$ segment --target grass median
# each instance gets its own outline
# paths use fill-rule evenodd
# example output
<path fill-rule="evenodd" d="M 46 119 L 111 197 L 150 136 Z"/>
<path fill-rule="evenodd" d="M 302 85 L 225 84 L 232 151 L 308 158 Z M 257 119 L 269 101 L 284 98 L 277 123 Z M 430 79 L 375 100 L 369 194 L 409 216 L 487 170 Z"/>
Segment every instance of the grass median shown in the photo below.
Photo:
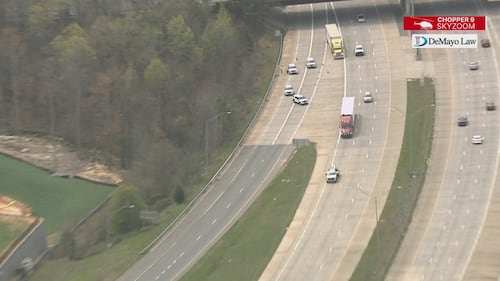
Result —
<path fill-rule="evenodd" d="M 431 78 L 409 80 L 407 84 L 407 105 L 404 138 L 396 173 L 392 186 L 374 234 L 378 233 L 379 240 L 376 235 L 372 236 L 366 249 L 350 280 L 353 281 L 384 280 L 387 273 L 398 251 L 407 231 L 423 185 L 427 169 L 427 161 L 430 155 L 433 135 L 435 104 L 435 89 Z"/>
<path fill-rule="evenodd" d="M 181 280 L 183 281 L 200 280 L 210 281 L 257 280 L 272 257 L 294 216 L 296 210 L 301 200 L 312 173 L 316 158 L 316 150 L 314 145 L 307 145 L 299 148 L 283 170 L 272 182 L 239 220 Z"/>

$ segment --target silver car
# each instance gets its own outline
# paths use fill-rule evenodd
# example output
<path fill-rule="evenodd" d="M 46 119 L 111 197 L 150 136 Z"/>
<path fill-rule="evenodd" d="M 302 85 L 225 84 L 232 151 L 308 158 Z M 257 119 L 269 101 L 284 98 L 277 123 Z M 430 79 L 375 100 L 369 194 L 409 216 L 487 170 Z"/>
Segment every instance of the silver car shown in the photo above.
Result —
<path fill-rule="evenodd" d="M 316 64 L 314 58 L 310 57 L 309 56 L 306 60 L 306 67 L 309 68 L 316 68 Z"/>
<path fill-rule="evenodd" d="M 373 102 L 373 97 L 371 92 L 367 91 L 368 92 L 365 92 L 363 99 L 364 103 L 369 103 Z"/>
<path fill-rule="evenodd" d="M 484 137 L 480 135 L 476 135 L 472 136 L 472 140 L 471 138 L 473 144 L 482 144 L 484 140 Z"/>
<path fill-rule="evenodd" d="M 288 84 L 286 85 L 285 86 L 284 91 L 284 95 L 286 96 L 290 96 L 294 95 L 294 90 L 292 85 Z"/>
<path fill-rule="evenodd" d="M 364 53 L 364 49 L 362 45 L 359 44 L 355 46 L 355 56 L 364 56 L 365 52 Z"/>
<path fill-rule="evenodd" d="M 293 96 L 293 102 L 300 105 L 307 105 L 308 103 L 308 101 L 306 97 L 302 95 L 298 94 L 297 94 Z"/>
<path fill-rule="evenodd" d="M 471 61 L 469 64 L 469 69 L 472 70 L 478 70 L 479 68 L 479 62 L 477 61 Z"/>
<path fill-rule="evenodd" d="M 297 64 L 289 64 L 287 69 L 287 73 L 290 74 L 298 74 L 298 69 L 296 65 Z"/>

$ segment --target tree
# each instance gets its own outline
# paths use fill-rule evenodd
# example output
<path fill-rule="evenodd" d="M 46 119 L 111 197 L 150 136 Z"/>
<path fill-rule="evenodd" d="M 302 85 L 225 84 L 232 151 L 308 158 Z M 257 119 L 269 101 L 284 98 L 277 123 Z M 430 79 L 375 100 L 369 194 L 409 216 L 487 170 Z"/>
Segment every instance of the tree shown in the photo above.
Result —
<path fill-rule="evenodd" d="M 22 83 L 21 78 L 21 60 L 23 59 L 25 51 L 25 44 L 21 33 L 17 29 L 8 27 L 1 30 L 0 37 L 0 52 L 7 57 L 8 69 L 10 80 L 11 104 L 10 128 L 15 132 L 21 128 L 20 89 Z"/>
<path fill-rule="evenodd" d="M 89 41 L 89 35 L 79 25 L 74 23 L 65 28 L 62 33 L 52 40 L 50 46 L 53 52 L 53 59 L 59 67 L 59 77 L 61 81 L 65 81 L 66 90 L 70 93 L 73 98 L 73 106 L 68 107 L 74 109 L 68 113 L 72 112 L 72 121 L 68 125 L 68 129 L 73 131 L 73 140 L 78 150 L 80 149 L 82 140 L 81 123 L 81 102 L 82 96 L 90 84 L 93 79 L 92 75 L 93 65 L 95 62 L 95 52 Z"/>
<path fill-rule="evenodd" d="M 128 64 L 126 70 L 117 80 L 118 82 L 116 92 L 119 93 L 120 109 L 123 118 L 122 122 L 121 135 L 119 139 L 120 149 L 119 155 L 122 168 L 128 168 L 132 161 L 134 148 L 133 145 L 133 128 L 136 112 L 135 108 L 137 104 L 136 99 L 136 94 L 139 90 L 138 76 L 132 64 Z"/>
<path fill-rule="evenodd" d="M 182 187 L 177 187 L 174 192 L 174 199 L 177 204 L 180 204 L 184 202 L 185 198 L 185 193 Z"/>
<path fill-rule="evenodd" d="M 154 131 L 163 136 L 166 132 L 166 124 L 167 120 L 166 116 L 165 109 L 167 103 L 169 76 L 168 70 L 166 66 L 160 59 L 156 58 L 152 59 L 145 71 L 144 76 L 145 85 L 149 92 L 153 101 L 153 104 L 156 103 L 155 100 L 159 100 L 159 107 L 155 107 L 155 112 L 150 112 L 150 114 L 159 114 L 159 122 L 154 122 L 152 123 Z M 156 127 L 155 124 L 159 124 L 159 128 Z"/>
<path fill-rule="evenodd" d="M 30 6 L 28 11 L 27 28 L 29 41 L 32 48 L 39 48 L 46 45 L 60 30 L 60 25 L 65 14 L 67 14 L 67 0 L 45 0 L 43 1 L 37 1 Z"/>
<path fill-rule="evenodd" d="M 209 23 L 202 36 L 202 46 L 204 47 L 205 57 L 208 60 L 205 65 L 210 67 L 210 73 L 216 73 L 215 77 L 217 81 L 235 81 L 238 73 L 237 63 L 240 59 L 238 55 L 241 51 L 238 45 L 239 41 L 238 31 L 231 17 L 226 9 L 221 7 L 215 20 Z"/>
<path fill-rule="evenodd" d="M 139 190 L 137 187 L 127 185 L 118 187 L 113 193 L 109 203 L 108 216 L 112 229 L 110 230 L 114 233 L 124 233 L 132 230 L 137 229 L 141 226 L 141 222 L 139 214 L 141 210 L 143 210 L 145 205 Z"/>

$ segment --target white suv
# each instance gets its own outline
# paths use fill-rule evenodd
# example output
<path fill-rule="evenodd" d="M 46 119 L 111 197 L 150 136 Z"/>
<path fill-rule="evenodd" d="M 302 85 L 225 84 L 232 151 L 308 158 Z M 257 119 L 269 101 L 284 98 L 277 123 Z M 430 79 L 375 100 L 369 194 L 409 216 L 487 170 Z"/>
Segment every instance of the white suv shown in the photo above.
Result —
<path fill-rule="evenodd" d="M 306 67 L 309 68 L 316 68 L 316 64 L 314 58 L 310 57 L 309 56 L 306 60 Z"/>
<path fill-rule="evenodd" d="M 297 64 L 289 64 L 287 69 L 287 73 L 290 74 L 298 74 L 298 69 L 296 65 Z"/>
<path fill-rule="evenodd" d="M 358 45 L 355 46 L 355 56 L 364 56 L 364 50 L 363 46 L 358 44 Z"/>
<path fill-rule="evenodd" d="M 308 103 L 308 101 L 306 97 L 302 95 L 298 94 L 297 94 L 293 96 L 293 102 L 300 105 L 307 105 Z"/>
<path fill-rule="evenodd" d="M 294 90 L 292 85 L 288 84 L 286 85 L 285 86 L 284 91 L 284 95 L 286 96 L 290 96 L 294 95 Z"/>

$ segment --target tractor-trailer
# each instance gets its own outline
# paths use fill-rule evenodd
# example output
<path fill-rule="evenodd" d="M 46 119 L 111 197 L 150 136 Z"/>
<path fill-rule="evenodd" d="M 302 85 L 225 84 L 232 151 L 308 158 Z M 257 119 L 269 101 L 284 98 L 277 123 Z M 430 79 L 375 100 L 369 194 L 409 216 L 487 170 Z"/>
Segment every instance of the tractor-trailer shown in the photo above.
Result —
<path fill-rule="evenodd" d="M 354 106 L 355 98 L 353 97 L 344 97 L 342 101 L 341 113 L 340 122 L 340 129 L 341 137 L 344 138 L 351 138 L 353 137 L 354 127 Z"/>
<path fill-rule="evenodd" d="M 337 25 L 335 24 L 327 24 L 326 26 L 325 24 L 326 37 L 327 43 L 334 57 L 334 59 L 343 59 L 344 57 L 344 48 L 342 39 L 340 31 Z"/>

